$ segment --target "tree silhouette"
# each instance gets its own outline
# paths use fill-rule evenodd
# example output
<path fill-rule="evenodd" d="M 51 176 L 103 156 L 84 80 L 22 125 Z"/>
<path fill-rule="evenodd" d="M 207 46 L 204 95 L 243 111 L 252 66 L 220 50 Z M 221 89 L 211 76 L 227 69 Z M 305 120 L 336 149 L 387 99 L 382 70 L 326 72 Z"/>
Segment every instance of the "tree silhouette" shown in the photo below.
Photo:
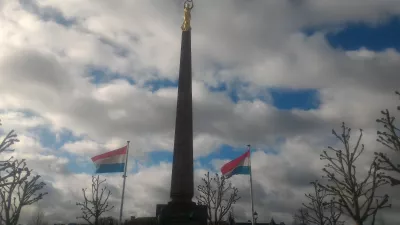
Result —
<path fill-rule="evenodd" d="M 329 225 L 343 225 L 344 223 L 345 222 L 340 220 L 342 213 L 342 212 L 335 207 L 335 198 L 332 198 L 328 203 L 326 208 L 328 212 L 328 219 Z"/>
<path fill-rule="evenodd" d="M 101 186 L 106 180 L 100 181 L 99 176 L 92 176 L 91 196 L 88 197 L 86 193 L 87 189 L 85 188 L 82 189 L 84 200 L 83 202 L 77 202 L 76 205 L 81 206 L 82 216 L 76 218 L 79 219 L 83 219 L 91 225 L 99 225 L 99 219 L 101 215 L 105 212 L 109 211 L 115 207 L 108 204 L 108 199 L 112 192 L 106 188 Z M 91 221 L 92 217 L 94 220 L 94 222 Z"/>
<path fill-rule="evenodd" d="M 12 179 L 11 179 L 18 171 L 13 170 L 15 163 L 19 163 L 15 161 L 14 161 L 13 157 L 10 157 L 10 158 L 4 161 L 0 161 L 0 187 L 5 185 L 9 185 L 14 180 Z M 17 134 L 15 134 L 14 130 L 11 130 L 3 139 L 0 144 L 0 154 L 6 152 L 12 152 L 15 150 L 10 148 L 14 143 L 19 142 L 19 139 L 17 138 Z M 26 177 L 29 174 L 25 174 Z M 2 125 L 0 122 L 0 126 Z"/>
<path fill-rule="evenodd" d="M 364 151 L 364 146 L 361 142 L 363 132 L 360 129 L 360 134 L 355 146 L 351 147 L 349 142 L 351 130 L 343 122 L 342 127 L 342 134 L 338 135 L 333 129 L 332 132 L 337 139 L 343 144 L 344 149 L 337 149 L 330 147 L 321 154 L 321 160 L 327 160 L 328 163 L 323 170 L 328 183 L 323 185 L 318 185 L 327 192 L 333 198 L 333 203 L 336 209 L 349 216 L 359 225 L 363 225 L 363 223 L 368 217 L 377 215 L 378 210 L 389 207 L 388 201 L 389 195 L 379 196 L 376 193 L 378 188 L 389 183 L 381 177 L 382 173 L 378 172 L 379 166 L 379 162 L 375 156 L 365 176 L 362 180 L 356 170 L 355 162 Z M 328 154 L 328 150 L 332 154 Z"/>
<path fill-rule="evenodd" d="M 379 124 L 383 125 L 383 131 L 377 131 L 378 137 L 377 141 L 381 143 L 390 149 L 398 154 L 400 153 L 400 139 L 399 134 L 400 130 L 398 126 L 396 126 L 395 121 L 395 117 L 391 115 L 388 109 L 381 111 L 382 118 L 376 120 Z M 400 175 L 400 164 L 394 162 L 393 158 L 390 157 L 386 154 L 381 152 L 374 154 L 378 157 L 378 161 L 380 164 L 380 169 L 395 174 Z M 387 174 L 383 174 L 382 177 L 386 179 L 390 182 L 392 186 L 399 185 L 400 183 L 400 179 L 394 177 Z M 395 93 L 400 97 L 400 93 L 396 91 Z M 400 110 L 400 106 L 398 106 L 397 109 Z"/>
<path fill-rule="evenodd" d="M 231 209 L 228 214 L 227 224 L 228 223 L 230 225 L 235 225 L 235 218 L 233 210 Z"/>
<path fill-rule="evenodd" d="M 19 142 L 19 138 L 18 140 L 17 135 L 14 131 L 15 130 L 11 130 L 3 139 L 1 143 L 0 144 L 0 153 L 5 152 L 11 152 L 15 150 L 13 149 L 9 149 L 9 147 L 13 145 L 15 142 Z M 2 125 L 0 121 L 0 126 Z"/>
<path fill-rule="evenodd" d="M 39 208 L 37 208 L 35 212 L 32 215 L 31 222 L 28 224 L 33 225 L 48 225 L 48 221 L 45 220 L 45 218 L 43 210 Z"/>
<path fill-rule="evenodd" d="M 215 177 L 211 177 L 208 171 L 202 179 L 204 185 L 198 185 L 199 196 L 196 196 L 199 205 L 206 205 L 208 210 L 208 220 L 209 224 L 216 225 L 220 224 L 223 220 L 224 216 L 229 212 L 233 204 L 240 198 L 238 195 L 238 189 L 231 184 L 226 181 L 226 177 L 220 176 L 216 173 Z"/>
<path fill-rule="evenodd" d="M 295 213 L 294 217 L 293 215 L 294 221 L 293 223 L 296 225 L 309 225 L 309 221 L 308 216 L 309 216 L 308 211 L 306 208 L 300 208 L 297 213 Z"/>
<path fill-rule="evenodd" d="M 338 220 L 342 213 L 334 208 L 334 199 L 328 200 L 329 197 L 327 191 L 319 186 L 319 181 L 315 181 L 310 183 L 314 186 L 314 192 L 306 194 L 305 195 L 308 200 L 308 204 L 302 203 L 304 209 L 300 209 L 298 213 L 294 216 L 303 223 L 308 222 L 305 224 L 326 225 L 340 225 L 344 223 Z"/>
<path fill-rule="evenodd" d="M 234 225 L 236 224 L 236 220 L 235 222 L 236 217 L 234 212 L 234 208 L 232 205 L 231 207 L 228 214 L 226 222 L 229 225 Z"/>
<path fill-rule="evenodd" d="M 5 224 L 10 225 L 16 225 L 20 216 L 21 211 L 24 206 L 30 205 L 42 199 L 47 193 L 37 193 L 45 186 L 45 182 L 39 182 L 40 175 L 33 176 L 30 180 L 29 178 L 31 174 L 32 170 L 29 170 L 26 166 L 25 160 L 20 160 L 22 161 L 15 160 L 5 172 L 13 175 L 11 176 L 6 175 L 7 179 L 3 179 L 0 184 L 0 221 Z"/>
<path fill-rule="evenodd" d="M 303 206 L 307 209 L 306 213 L 308 213 L 306 217 L 308 222 L 312 224 L 323 225 L 327 224 L 328 220 L 329 219 L 325 216 L 326 200 L 327 195 L 326 191 L 318 187 L 318 181 L 314 181 L 316 182 L 311 182 L 314 188 L 314 192 L 313 194 L 309 193 L 304 195 L 309 199 L 309 200 L 308 204 L 303 203 Z"/>

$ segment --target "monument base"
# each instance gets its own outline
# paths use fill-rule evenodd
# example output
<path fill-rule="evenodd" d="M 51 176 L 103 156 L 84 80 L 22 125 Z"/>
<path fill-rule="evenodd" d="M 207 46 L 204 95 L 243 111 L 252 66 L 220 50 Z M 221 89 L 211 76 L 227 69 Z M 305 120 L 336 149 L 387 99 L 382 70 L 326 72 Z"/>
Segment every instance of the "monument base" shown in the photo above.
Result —
<path fill-rule="evenodd" d="M 183 224 L 192 225 L 207 225 L 207 206 L 199 205 L 194 204 L 196 203 L 173 203 L 171 202 L 167 204 L 161 204 L 157 205 L 156 214 L 158 221 L 158 225 L 179 225 Z"/>

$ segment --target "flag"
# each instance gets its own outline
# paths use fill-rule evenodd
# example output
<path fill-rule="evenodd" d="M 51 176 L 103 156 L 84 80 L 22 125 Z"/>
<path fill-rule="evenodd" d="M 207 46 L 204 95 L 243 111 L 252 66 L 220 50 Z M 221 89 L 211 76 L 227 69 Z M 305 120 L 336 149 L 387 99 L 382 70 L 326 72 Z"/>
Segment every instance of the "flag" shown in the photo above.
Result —
<path fill-rule="evenodd" d="M 91 158 L 96 167 L 96 173 L 109 173 L 120 172 L 124 172 L 126 155 L 127 153 L 127 146 L 124 146 L 124 147 L 108 152 L 95 156 Z"/>
<path fill-rule="evenodd" d="M 221 169 L 222 175 L 228 178 L 234 175 L 243 174 L 249 175 L 251 171 L 250 162 L 250 148 L 248 151 L 239 157 L 223 165 Z"/>

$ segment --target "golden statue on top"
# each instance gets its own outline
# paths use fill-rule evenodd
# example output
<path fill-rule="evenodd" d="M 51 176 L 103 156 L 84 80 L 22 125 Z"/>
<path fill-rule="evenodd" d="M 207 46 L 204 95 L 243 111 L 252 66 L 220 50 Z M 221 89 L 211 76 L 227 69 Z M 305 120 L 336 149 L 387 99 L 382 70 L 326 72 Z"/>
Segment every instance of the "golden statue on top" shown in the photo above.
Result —
<path fill-rule="evenodd" d="M 194 5 L 192 0 L 186 0 L 184 4 L 184 20 L 182 25 L 181 28 L 184 31 L 189 31 L 191 29 L 190 25 L 191 15 L 191 11 Z"/>

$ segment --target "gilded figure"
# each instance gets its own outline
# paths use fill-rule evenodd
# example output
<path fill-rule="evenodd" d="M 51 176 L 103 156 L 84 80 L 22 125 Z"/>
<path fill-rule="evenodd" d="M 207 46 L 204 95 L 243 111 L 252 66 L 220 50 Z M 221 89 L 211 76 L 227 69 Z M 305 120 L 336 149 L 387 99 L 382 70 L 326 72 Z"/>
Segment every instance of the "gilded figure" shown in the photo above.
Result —
<path fill-rule="evenodd" d="M 183 31 L 187 31 L 190 30 L 191 11 L 193 7 L 193 2 L 186 2 L 184 5 L 184 20 L 182 25 L 181 28 Z"/>

